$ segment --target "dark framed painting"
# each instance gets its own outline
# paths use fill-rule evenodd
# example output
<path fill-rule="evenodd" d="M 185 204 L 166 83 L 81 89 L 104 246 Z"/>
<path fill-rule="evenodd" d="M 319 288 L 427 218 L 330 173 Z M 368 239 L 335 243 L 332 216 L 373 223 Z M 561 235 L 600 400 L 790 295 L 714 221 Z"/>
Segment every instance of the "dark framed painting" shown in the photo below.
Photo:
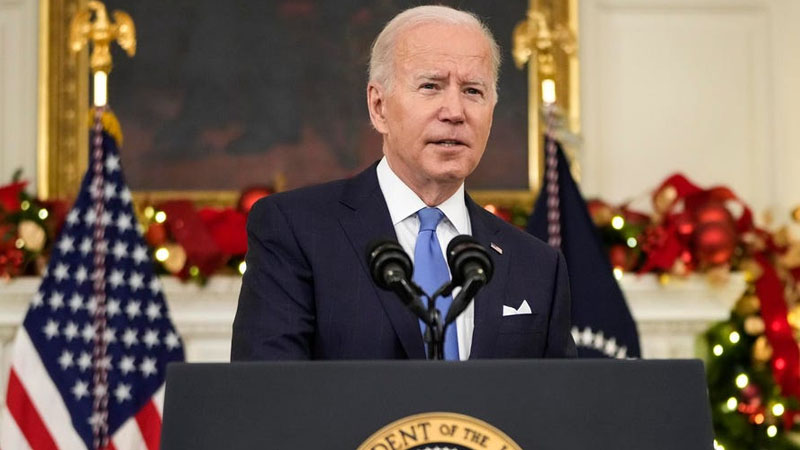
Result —
<path fill-rule="evenodd" d="M 536 0 L 510 0 L 501 2 L 477 0 L 427 2 L 395 0 L 353 0 L 332 2 L 323 0 L 226 0 L 138 0 L 106 0 L 106 9 L 127 11 L 137 27 L 137 54 L 131 59 L 115 46 L 112 51 L 114 66 L 109 78 L 109 104 L 120 120 L 125 138 L 121 153 L 130 189 L 151 199 L 180 196 L 202 200 L 233 200 L 241 190 L 254 185 L 275 185 L 288 189 L 345 177 L 360 171 L 381 157 L 381 137 L 370 125 L 366 105 L 367 67 L 371 43 L 388 20 L 401 10 L 423 3 L 445 4 L 474 12 L 490 27 L 502 50 L 502 62 L 493 128 L 483 160 L 466 184 L 474 196 L 502 203 L 509 198 L 533 199 L 531 162 L 541 157 L 528 135 L 530 102 L 528 69 L 516 69 L 511 55 L 513 30 Z M 51 49 L 50 86 L 88 84 L 80 74 L 86 59 L 61 57 Z M 51 48 L 71 13 L 81 8 L 85 0 L 68 0 L 49 21 Z M 63 101 L 49 111 L 51 116 L 63 113 Z M 60 164 L 74 172 L 86 158 L 78 158 L 78 164 Z"/>

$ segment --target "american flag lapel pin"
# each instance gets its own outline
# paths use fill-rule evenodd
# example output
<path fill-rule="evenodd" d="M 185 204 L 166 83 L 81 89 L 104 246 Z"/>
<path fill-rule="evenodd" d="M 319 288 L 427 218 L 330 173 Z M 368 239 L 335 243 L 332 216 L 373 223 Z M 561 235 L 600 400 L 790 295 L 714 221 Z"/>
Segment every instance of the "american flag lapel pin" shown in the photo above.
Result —
<path fill-rule="evenodd" d="M 498 245 L 496 243 L 492 242 L 491 244 L 490 242 L 490 247 L 499 254 L 503 255 L 503 251 L 502 248 Z"/>

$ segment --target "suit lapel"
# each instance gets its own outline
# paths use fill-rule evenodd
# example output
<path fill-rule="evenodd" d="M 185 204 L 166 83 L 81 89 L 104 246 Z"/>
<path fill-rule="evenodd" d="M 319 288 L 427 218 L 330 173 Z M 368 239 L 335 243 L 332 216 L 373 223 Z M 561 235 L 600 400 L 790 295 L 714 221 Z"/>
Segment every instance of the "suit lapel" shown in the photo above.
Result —
<path fill-rule="evenodd" d="M 475 320 L 470 359 L 491 357 L 498 332 L 508 276 L 511 247 L 504 245 L 503 236 L 498 226 L 497 219 L 467 196 L 466 202 L 470 217 L 473 237 L 486 247 L 494 264 L 494 273 L 492 279 L 478 294 L 474 300 L 475 304 Z M 492 248 L 493 243 L 502 249 L 502 255 Z"/>
<path fill-rule="evenodd" d="M 359 258 L 359 265 L 371 281 L 366 258 L 367 246 L 376 239 L 396 239 L 396 235 L 385 200 L 378 185 L 375 164 L 365 171 L 348 181 L 342 195 L 341 202 L 346 208 L 340 218 L 340 224 Z M 371 287 L 375 292 L 409 358 L 425 359 L 424 345 L 417 319 L 402 303 L 393 292 L 385 291 L 370 281 Z"/>

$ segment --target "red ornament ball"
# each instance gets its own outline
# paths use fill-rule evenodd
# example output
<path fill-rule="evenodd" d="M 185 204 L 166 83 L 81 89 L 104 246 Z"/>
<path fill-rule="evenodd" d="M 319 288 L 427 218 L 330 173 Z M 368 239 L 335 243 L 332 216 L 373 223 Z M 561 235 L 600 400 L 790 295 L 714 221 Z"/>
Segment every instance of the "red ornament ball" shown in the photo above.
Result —
<path fill-rule="evenodd" d="M 274 193 L 274 189 L 268 186 L 252 186 L 243 190 L 237 204 L 237 209 L 245 214 L 249 214 L 252 207 L 259 199 L 266 197 Z"/>
<path fill-rule="evenodd" d="M 721 222 L 699 223 L 694 233 L 692 241 L 694 253 L 701 264 L 708 265 L 719 265 L 728 262 L 732 256 L 736 247 L 738 239 L 736 231 L 731 224 Z"/>
<path fill-rule="evenodd" d="M 678 234 L 683 239 L 683 242 L 687 242 L 691 237 L 695 229 L 695 222 L 686 214 L 682 214 L 677 216 L 674 220 L 676 230 Z"/>
<path fill-rule="evenodd" d="M 592 219 L 596 226 L 601 227 L 609 225 L 614 215 L 614 211 L 609 205 L 602 201 L 597 199 L 592 199 L 587 201 L 587 208 Z"/>
<path fill-rule="evenodd" d="M 162 223 L 152 223 L 148 228 L 145 234 L 145 240 L 149 243 L 151 247 L 158 247 L 162 246 L 165 242 L 167 237 L 167 231 L 165 225 Z"/>
<path fill-rule="evenodd" d="M 609 258 L 613 267 L 617 268 L 621 268 L 624 270 L 629 270 L 633 266 L 634 258 L 631 250 L 627 246 L 620 244 L 610 246 L 609 253 Z"/>
<path fill-rule="evenodd" d="M 754 383 L 749 383 L 746 387 L 742 389 L 742 399 L 745 403 L 750 404 L 754 406 L 761 406 L 761 389 Z"/>
<path fill-rule="evenodd" d="M 483 207 L 491 213 L 507 222 L 511 222 L 512 218 L 512 214 L 510 210 L 506 208 L 500 207 L 493 204 L 488 204 Z"/>
<path fill-rule="evenodd" d="M 734 225 L 734 219 L 723 203 L 717 202 L 710 202 L 698 207 L 694 212 L 695 222 L 699 225 L 709 223 L 724 223 Z"/>

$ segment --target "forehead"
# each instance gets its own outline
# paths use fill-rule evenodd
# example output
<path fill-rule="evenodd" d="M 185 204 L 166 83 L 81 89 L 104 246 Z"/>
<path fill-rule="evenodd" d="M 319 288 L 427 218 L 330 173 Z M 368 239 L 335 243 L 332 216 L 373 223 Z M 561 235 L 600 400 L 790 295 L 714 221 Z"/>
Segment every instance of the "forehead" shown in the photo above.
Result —
<path fill-rule="evenodd" d="M 419 25 L 404 31 L 399 35 L 395 50 L 395 61 L 397 65 L 396 69 L 411 71 L 426 70 L 440 70 L 455 66 L 459 72 L 469 72 L 474 75 L 490 76 L 491 68 L 491 58 L 489 44 L 483 33 L 475 27 L 463 25 L 435 24 Z"/>

